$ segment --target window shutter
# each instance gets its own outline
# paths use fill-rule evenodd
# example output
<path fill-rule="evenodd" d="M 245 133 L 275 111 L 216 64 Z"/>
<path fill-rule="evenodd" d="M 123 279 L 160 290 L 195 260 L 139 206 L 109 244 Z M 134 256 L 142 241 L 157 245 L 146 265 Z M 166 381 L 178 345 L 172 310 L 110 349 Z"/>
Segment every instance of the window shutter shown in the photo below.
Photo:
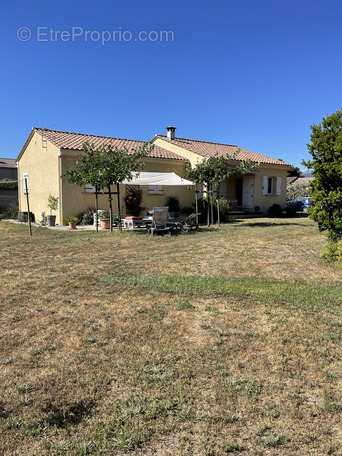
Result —
<path fill-rule="evenodd" d="M 263 176 L 262 181 L 262 195 L 267 195 L 268 193 L 268 176 Z"/>
<path fill-rule="evenodd" d="M 277 177 L 276 180 L 276 195 L 281 195 L 281 177 Z"/>
<path fill-rule="evenodd" d="M 148 194 L 162 194 L 163 190 L 163 187 L 159 185 L 149 185 L 148 188 Z"/>
<path fill-rule="evenodd" d="M 85 193 L 95 193 L 96 190 L 95 187 L 88 183 L 86 184 L 85 185 Z"/>
<path fill-rule="evenodd" d="M 27 190 L 29 190 L 29 186 L 28 173 L 23 173 L 22 176 L 22 184 L 23 194 L 26 194 L 25 179 L 27 179 Z"/>

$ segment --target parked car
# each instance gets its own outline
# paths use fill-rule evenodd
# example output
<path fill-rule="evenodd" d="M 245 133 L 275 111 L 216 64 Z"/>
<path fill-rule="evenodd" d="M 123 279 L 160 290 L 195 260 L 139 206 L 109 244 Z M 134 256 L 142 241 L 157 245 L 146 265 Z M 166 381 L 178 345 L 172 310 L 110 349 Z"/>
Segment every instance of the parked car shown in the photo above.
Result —
<path fill-rule="evenodd" d="M 314 205 L 312 197 L 297 197 L 296 200 L 290 202 L 286 205 L 293 208 L 297 211 L 307 212 L 310 207 Z"/>
<path fill-rule="evenodd" d="M 292 208 L 297 212 L 301 212 L 303 209 L 304 204 L 303 202 L 294 200 L 287 203 L 287 207 L 291 207 Z"/>
<path fill-rule="evenodd" d="M 314 206 L 313 198 L 311 197 L 299 197 L 298 196 L 297 201 L 302 203 L 303 205 L 302 210 L 303 212 L 307 212 L 310 207 Z"/>

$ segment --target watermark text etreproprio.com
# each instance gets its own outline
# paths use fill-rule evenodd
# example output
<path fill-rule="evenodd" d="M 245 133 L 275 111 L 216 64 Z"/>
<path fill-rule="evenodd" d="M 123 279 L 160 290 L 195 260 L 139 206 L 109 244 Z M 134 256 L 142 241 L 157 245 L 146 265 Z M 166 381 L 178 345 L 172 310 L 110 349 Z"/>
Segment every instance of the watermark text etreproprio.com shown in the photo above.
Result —
<path fill-rule="evenodd" d="M 95 42 L 104 45 L 108 43 L 129 42 L 173 42 L 175 39 L 174 31 L 150 30 L 151 31 L 141 30 L 135 34 L 129 30 L 123 30 L 121 26 L 116 30 L 86 30 L 79 26 L 66 30 L 57 30 L 50 27 L 42 26 L 31 30 L 29 27 L 22 27 L 17 30 L 17 38 L 21 41 L 25 42 L 34 39 L 39 42 Z"/>

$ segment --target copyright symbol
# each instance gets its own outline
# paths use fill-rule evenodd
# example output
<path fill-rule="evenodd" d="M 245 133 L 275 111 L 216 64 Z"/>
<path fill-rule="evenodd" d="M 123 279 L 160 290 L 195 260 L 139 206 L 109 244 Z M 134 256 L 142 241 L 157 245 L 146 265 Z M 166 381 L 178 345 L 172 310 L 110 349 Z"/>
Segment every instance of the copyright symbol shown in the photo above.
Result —
<path fill-rule="evenodd" d="M 17 37 L 19 40 L 24 42 L 30 40 L 32 33 L 31 35 L 31 30 L 27 27 L 22 27 L 17 30 Z"/>

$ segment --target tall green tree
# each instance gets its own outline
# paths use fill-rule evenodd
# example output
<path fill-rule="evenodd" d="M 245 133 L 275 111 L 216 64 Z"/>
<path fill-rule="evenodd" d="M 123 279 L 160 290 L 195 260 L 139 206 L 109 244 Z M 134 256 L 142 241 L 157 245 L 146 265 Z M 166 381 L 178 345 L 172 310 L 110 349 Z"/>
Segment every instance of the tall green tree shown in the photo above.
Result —
<path fill-rule="evenodd" d="M 213 186 L 218 187 L 220 183 L 233 176 L 242 176 L 250 172 L 252 172 L 258 169 L 260 165 L 258 163 L 254 163 L 250 160 L 244 160 L 236 164 L 232 164 L 238 155 L 239 149 L 232 155 L 216 155 L 213 157 L 208 159 L 204 159 L 193 167 L 190 163 L 186 163 L 186 171 L 185 176 L 193 181 L 197 184 L 204 184 L 208 193 L 208 201 L 211 205 L 211 212 L 213 212 Z M 208 220 L 208 225 L 210 224 L 209 207 L 208 203 L 208 212 L 207 216 Z M 213 214 L 211 218 L 213 219 Z"/>
<path fill-rule="evenodd" d="M 296 167 L 292 166 L 288 171 L 287 176 L 290 177 L 295 177 L 299 178 L 304 177 L 304 176 L 302 172 L 299 167 Z"/>
<path fill-rule="evenodd" d="M 111 186 L 116 184 L 116 189 L 118 200 L 119 219 L 121 218 L 120 211 L 120 205 L 119 184 L 125 180 L 130 181 L 144 166 L 143 160 L 152 150 L 154 147 L 145 142 L 141 147 L 130 152 L 124 147 L 120 149 L 112 144 L 104 145 L 97 148 L 92 144 L 86 141 L 83 145 L 82 154 L 79 155 L 74 169 L 68 169 L 63 176 L 68 182 L 81 186 L 87 184 L 94 186 L 97 192 L 104 187 L 108 189 L 111 218 L 112 221 L 112 191 Z M 119 226 L 121 230 L 121 224 Z"/>
<path fill-rule="evenodd" d="M 308 145 L 309 152 L 312 156 L 312 160 L 303 161 L 302 164 L 312 169 L 313 180 L 310 184 L 314 201 L 314 206 L 311 210 L 310 217 L 318 223 L 318 227 L 320 231 L 327 231 L 327 234 L 330 239 L 335 240 L 342 238 L 342 109 L 341 109 L 323 119 L 320 124 L 311 126 L 311 141 Z"/>

